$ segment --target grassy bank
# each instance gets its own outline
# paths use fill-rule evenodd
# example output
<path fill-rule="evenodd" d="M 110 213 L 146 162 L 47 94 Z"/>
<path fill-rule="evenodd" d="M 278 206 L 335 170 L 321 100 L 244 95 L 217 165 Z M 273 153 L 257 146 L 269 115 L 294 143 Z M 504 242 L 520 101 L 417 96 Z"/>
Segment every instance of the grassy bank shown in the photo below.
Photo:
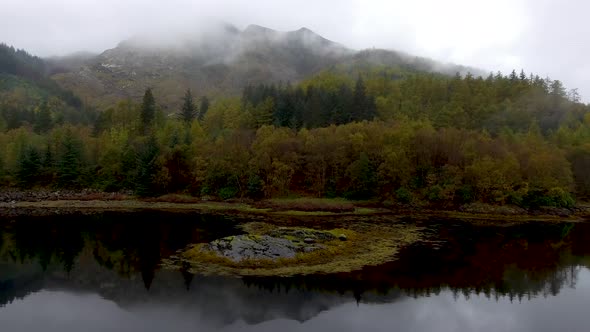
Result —
<path fill-rule="evenodd" d="M 157 198 L 139 199 L 129 196 L 118 196 L 114 199 L 104 199 L 94 194 L 90 197 L 69 199 L 33 201 L 6 202 L 0 203 L 0 212 L 11 211 L 17 213 L 19 209 L 35 215 L 42 214 L 51 210 L 52 214 L 56 211 L 69 212 L 81 211 L 80 212 L 154 209 L 159 210 L 213 212 L 275 215 L 294 216 L 334 216 L 357 215 L 367 215 L 386 212 L 382 209 L 374 209 L 356 206 L 351 202 L 339 200 L 308 198 L 299 199 L 273 200 L 258 202 L 225 202 L 203 201 L 194 197 L 178 195 L 168 195 Z"/>
<path fill-rule="evenodd" d="M 105 211 L 129 211 L 150 209 L 168 211 L 277 216 L 292 217 L 327 217 L 350 216 L 368 216 L 386 214 L 392 214 L 402 216 L 436 216 L 461 219 L 486 220 L 493 222 L 527 220 L 576 220 L 590 217 L 590 204 L 580 204 L 575 210 L 555 209 L 543 209 L 531 211 L 515 207 L 484 205 L 453 210 L 399 205 L 393 206 L 382 206 L 379 202 L 363 201 L 350 201 L 343 199 L 310 198 L 304 197 L 298 198 L 275 199 L 259 201 L 206 201 L 186 195 L 167 195 L 156 198 L 140 199 L 132 196 L 116 194 L 93 193 L 85 195 L 58 196 L 54 199 L 48 199 L 44 196 L 34 201 L 18 201 L 0 202 L 0 216 L 31 215 L 40 215 L 66 213 L 91 213 Z"/>

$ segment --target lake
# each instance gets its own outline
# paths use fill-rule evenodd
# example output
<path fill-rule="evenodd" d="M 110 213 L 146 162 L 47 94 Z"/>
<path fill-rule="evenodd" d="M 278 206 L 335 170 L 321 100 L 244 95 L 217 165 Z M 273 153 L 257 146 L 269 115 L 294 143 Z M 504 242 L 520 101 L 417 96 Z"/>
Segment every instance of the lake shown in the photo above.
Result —
<path fill-rule="evenodd" d="M 588 331 L 590 327 L 590 223 L 562 224 L 535 222 L 509 226 L 476 225 L 466 222 L 433 218 L 400 218 L 399 223 L 416 224 L 422 228 L 423 240 L 402 248 L 394 261 L 378 266 L 372 266 L 348 273 L 322 274 L 288 277 L 231 277 L 192 275 L 188 269 L 170 270 L 161 267 L 162 261 L 192 243 L 205 243 L 224 236 L 241 234 L 240 219 L 213 215 L 181 214 L 148 211 L 144 212 L 0 219 L 0 326 L 2 331 L 167 331 L 439 331 Z"/>

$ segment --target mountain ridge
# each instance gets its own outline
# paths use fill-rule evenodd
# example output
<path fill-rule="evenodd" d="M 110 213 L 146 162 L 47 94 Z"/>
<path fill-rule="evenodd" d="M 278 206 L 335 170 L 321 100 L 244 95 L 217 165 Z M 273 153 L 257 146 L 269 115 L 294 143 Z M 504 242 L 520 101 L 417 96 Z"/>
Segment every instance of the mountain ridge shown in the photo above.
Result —
<path fill-rule="evenodd" d="M 122 99 L 139 100 L 147 87 L 153 88 L 164 108 L 176 109 L 185 90 L 189 88 L 199 95 L 219 96 L 238 95 L 244 87 L 251 84 L 288 82 L 297 83 L 317 73 L 337 67 L 354 67 L 358 65 L 413 66 L 418 57 L 406 56 L 396 51 L 378 50 L 357 51 L 325 38 L 306 27 L 291 31 L 282 32 L 258 25 L 251 24 L 242 31 L 228 24 L 171 40 L 159 37 L 136 37 L 120 42 L 117 46 L 89 59 L 77 68 L 59 72 L 52 76 L 62 87 L 73 91 L 89 104 L 103 110 Z M 416 70 L 437 71 L 436 66 L 418 63 Z M 465 72 L 467 68 L 459 66 L 448 66 L 448 75 L 458 71 Z M 421 59 L 432 64 L 442 65 L 431 60 Z M 61 68 L 69 68 L 65 63 Z"/>

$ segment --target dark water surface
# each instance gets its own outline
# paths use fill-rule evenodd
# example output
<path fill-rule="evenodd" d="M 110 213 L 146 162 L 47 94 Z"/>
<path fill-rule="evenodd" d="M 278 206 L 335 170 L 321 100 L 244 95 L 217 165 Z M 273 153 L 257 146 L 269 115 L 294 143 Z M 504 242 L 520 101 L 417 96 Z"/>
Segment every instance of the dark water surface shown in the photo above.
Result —
<path fill-rule="evenodd" d="M 590 236 L 590 223 L 552 225 L 537 223 L 508 227 L 476 226 L 452 220 L 430 220 L 417 222 L 425 228 L 426 240 L 403 249 L 397 261 L 351 273 L 280 278 L 240 278 L 196 276 L 184 271 L 163 270 L 159 266 L 162 260 L 190 243 L 207 242 L 220 237 L 242 233 L 235 225 L 238 221 L 215 216 L 147 212 L 79 217 L 69 216 L 0 220 L 0 331 L 168 331 L 555 331 L 590 331 Z"/>

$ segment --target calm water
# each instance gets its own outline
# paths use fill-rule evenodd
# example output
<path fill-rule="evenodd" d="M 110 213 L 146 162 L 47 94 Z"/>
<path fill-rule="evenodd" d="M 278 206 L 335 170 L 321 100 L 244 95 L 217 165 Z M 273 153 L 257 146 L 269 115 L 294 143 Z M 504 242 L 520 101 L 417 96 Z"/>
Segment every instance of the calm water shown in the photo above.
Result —
<path fill-rule="evenodd" d="M 213 216 L 177 215 L 150 212 L 141 214 L 108 214 L 90 217 L 64 217 L 0 220 L 0 331 L 7 331 L 258 331 L 589 331 L 590 327 L 590 250 L 590 224 L 562 225 L 535 224 L 510 227 L 477 227 L 450 220 L 419 221 L 425 230 L 427 240 L 402 250 L 398 261 L 350 273 L 287 278 L 230 278 L 195 276 L 185 271 L 166 271 L 159 268 L 160 261 L 190 243 L 203 242 L 241 232 L 234 226 L 238 221 Z"/>

